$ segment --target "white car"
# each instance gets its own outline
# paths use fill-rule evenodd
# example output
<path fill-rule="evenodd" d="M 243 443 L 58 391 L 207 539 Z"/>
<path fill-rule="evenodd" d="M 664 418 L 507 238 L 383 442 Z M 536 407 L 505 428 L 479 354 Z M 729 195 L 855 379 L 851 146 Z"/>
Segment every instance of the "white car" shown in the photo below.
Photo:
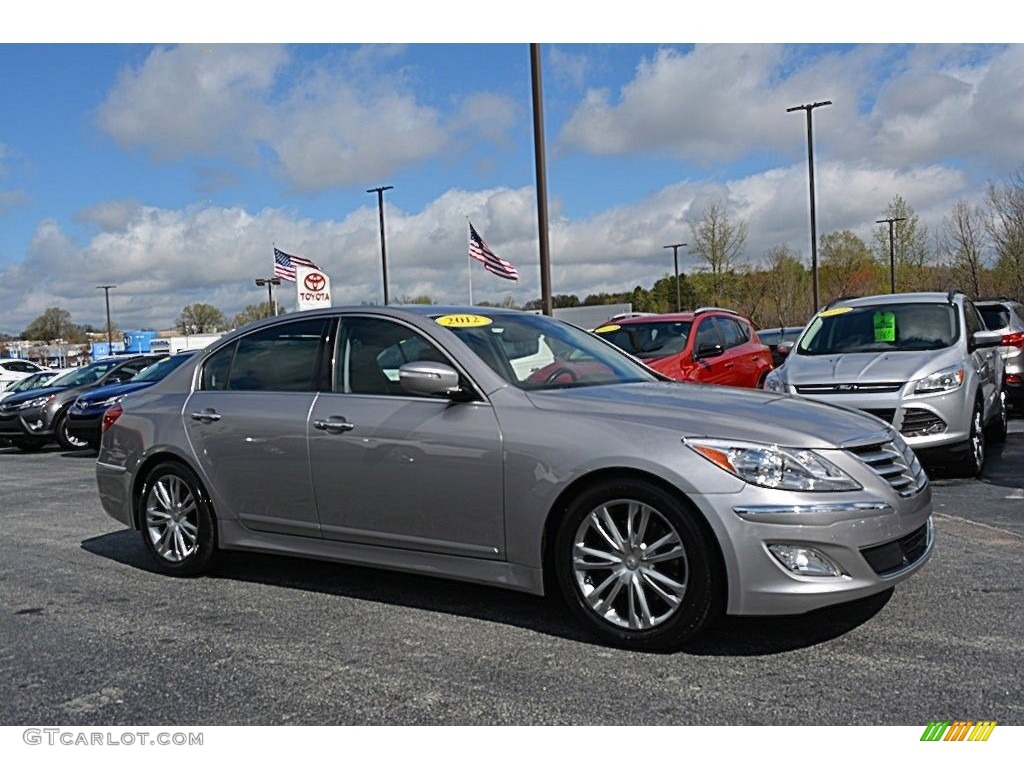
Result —
<path fill-rule="evenodd" d="M 47 368 L 38 365 L 28 360 L 20 359 L 0 359 L 0 391 L 7 389 L 10 385 L 30 375 L 48 370 Z"/>

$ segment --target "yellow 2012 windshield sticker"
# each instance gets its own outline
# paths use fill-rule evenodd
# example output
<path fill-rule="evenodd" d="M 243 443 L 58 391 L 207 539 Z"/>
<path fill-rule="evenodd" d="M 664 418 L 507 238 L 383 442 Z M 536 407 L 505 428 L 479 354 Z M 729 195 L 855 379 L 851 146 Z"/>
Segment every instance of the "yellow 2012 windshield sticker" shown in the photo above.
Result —
<path fill-rule="evenodd" d="M 599 327 L 594 330 L 594 333 L 608 333 L 619 330 L 622 326 L 614 324 L 610 324 Z"/>
<path fill-rule="evenodd" d="M 489 317 L 472 314 L 454 314 L 437 317 L 435 322 L 440 325 L 451 328 L 458 328 L 477 327 L 489 325 L 493 322 Z"/>
<path fill-rule="evenodd" d="M 838 308 L 828 309 L 819 313 L 819 317 L 829 317 L 847 313 L 852 311 L 852 307 L 836 307 Z"/>

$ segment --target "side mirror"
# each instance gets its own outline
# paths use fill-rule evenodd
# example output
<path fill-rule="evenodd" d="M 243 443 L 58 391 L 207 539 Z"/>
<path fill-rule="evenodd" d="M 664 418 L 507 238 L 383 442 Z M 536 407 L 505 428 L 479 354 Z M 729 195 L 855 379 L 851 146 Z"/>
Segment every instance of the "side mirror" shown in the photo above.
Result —
<path fill-rule="evenodd" d="M 973 351 L 977 349 L 992 348 L 1001 346 L 1003 337 L 1002 331 L 986 331 L 975 332 L 968 343 L 969 351 Z"/>
<path fill-rule="evenodd" d="M 413 395 L 435 397 L 443 397 L 455 400 L 463 399 L 464 390 L 459 386 L 459 375 L 457 371 L 445 363 L 430 362 L 417 362 L 405 363 L 399 367 L 399 382 L 403 389 Z"/>
<path fill-rule="evenodd" d="M 695 356 L 694 354 L 695 359 L 709 358 L 718 356 L 724 353 L 724 350 L 721 345 L 716 344 L 709 342 L 703 342 L 698 346 Z"/>
<path fill-rule="evenodd" d="M 792 350 L 794 345 L 793 341 L 780 343 L 776 346 L 776 350 L 781 357 L 786 357 Z"/>

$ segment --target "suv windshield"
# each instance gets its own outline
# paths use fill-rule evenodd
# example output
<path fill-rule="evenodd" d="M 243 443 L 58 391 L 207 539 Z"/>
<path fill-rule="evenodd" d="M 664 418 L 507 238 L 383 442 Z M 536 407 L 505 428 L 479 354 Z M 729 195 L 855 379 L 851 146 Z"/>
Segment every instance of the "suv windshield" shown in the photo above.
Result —
<path fill-rule="evenodd" d="M 90 384 L 98 380 L 108 371 L 120 363 L 119 359 L 112 358 L 93 363 L 85 367 L 72 370 L 50 381 L 49 386 L 59 386 L 74 387 Z"/>
<path fill-rule="evenodd" d="M 838 307 L 826 310 L 815 317 L 799 343 L 798 354 L 809 355 L 935 350 L 951 346 L 959 337 L 958 315 L 953 305 L 942 303 L 909 303 L 880 305 L 861 307 Z"/>

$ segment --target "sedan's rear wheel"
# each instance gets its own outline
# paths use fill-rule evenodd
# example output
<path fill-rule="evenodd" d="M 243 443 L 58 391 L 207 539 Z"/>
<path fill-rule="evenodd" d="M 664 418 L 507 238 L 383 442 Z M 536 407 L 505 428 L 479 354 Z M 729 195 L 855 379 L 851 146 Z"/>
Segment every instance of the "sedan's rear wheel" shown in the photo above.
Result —
<path fill-rule="evenodd" d="M 212 506 L 195 474 L 182 464 L 169 462 L 157 465 L 148 475 L 141 494 L 141 529 L 144 542 L 159 569 L 167 573 L 182 575 L 193 575 L 205 572 L 211 568 L 217 553 L 216 546 L 215 523 L 212 512 Z"/>
<path fill-rule="evenodd" d="M 573 611 L 604 640 L 623 647 L 650 650 L 673 650 L 698 631 L 716 612 L 721 577 L 709 540 L 694 511 L 673 495 L 646 481 L 605 482 L 581 494 L 570 506 L 558 529 L 555 546 L 556 574 L 562 592 Z"/>

